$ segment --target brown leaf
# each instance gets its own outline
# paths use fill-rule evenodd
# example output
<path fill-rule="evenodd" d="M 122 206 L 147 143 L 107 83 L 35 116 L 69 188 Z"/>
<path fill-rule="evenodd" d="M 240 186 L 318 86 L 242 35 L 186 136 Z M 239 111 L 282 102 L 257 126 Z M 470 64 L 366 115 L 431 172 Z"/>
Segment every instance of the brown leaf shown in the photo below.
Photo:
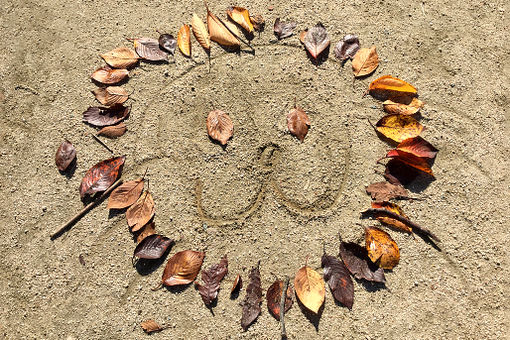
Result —
<path fill-rule="evenodd" d="M 398 230 L 403 231 L 408 233 L 412 233 L 412 229 L 404 223 L 396 219 L 386 216 L 383 214 L 376 214 L 376 218 L 382 223 L 390 226 Z M 407 218 L 408 218 L 403 211 L 397 204 L 386 201 L 381 202 L 372 202 L 371 204 L 373 209 L 384 209 Z"/>
<path fill-rule="evenodd" d="M 424 106 L 424 102 L 415 97 L 410 98 L 405 96 L 401 98 L 392 98 L 393 100 L 389 99 L 383 102 L 383 107 L 384 111 L 391 114 L 413 115 L 419 112 L 420 108 Z M 405 101 L 403 103 L 397 101 L 397 100 Z"/>
<path fill-rule="evenodd" d="M 276 280 L 268 289 L 266 294 L 267 304 L 268 309 L 273 316 L 276 320 L 280 320 L 280 302 L 284 286 L 284 282 L 280 280 Z M 285 309 L 284 313 L 288 312 L 292 306 L 293 302 L 292 298 L 293 294 L 292 288 L 289 286 L 286 293 L 285 302 Z"/>
<path fill-rule="evenodd" d="M 252 24 L 255 31 L 260 32 L 264 30 L 265 25 L 265 21 L 261 15 L 259 14 L 258 14 L 254 16 L 250 16 L 250 20 Z"/>
<path fill-rule="evenodd" d="M 174 241 L 162 235 L 153 234 L 144 238 L 135 248 L 133 258 L 137 257 L 141 259 L 160 259 L 167 250 L 174 242 Z"/>
<path fill-rule="evenodd" d="M 385 281 L 384 271 L 372 262 L 368 257 L 367 250 L 356 243 L 351 243 L 341 242 L 340 249 L 340 256 L 343 262 L 352 275 L 356 278 L 375 282 L 384 283 Z"/>
<path fill-rule="evenodd" d="M 103 67 L 99 68 L 91 75 L 91 78 L 97 82 L 109 85 L 115 84 L 120 82 L 124 80 L 129 77 L 129 73 L 127 69 L 113 69 L 108 66 Z"/>
<path fill-rule="evenodd" d="M 376 201 L 388 201 L 394 198 L 400 199 L 404 199 L 409 198 L 408 192 L 404 187 L 386 182 L 377 182 L 370 185 L 366 187 L 366 192 L 371 195 L 371 198 Z"/>
<path fill-rule="evenodd" d="M 369 92 L 372 97 L 382 100 L 386 100 L 390 98 L 398 98 L 407 97 L 411 98 L 417 96 L 417 91 L 415 87 L 404 81 L 400 79 L 393 77 L 389 75 L 385 75 L 373 81 L 369 86 Z"/>
<path fill-rule="evenodd" d="M 376 227 L 365 228 L 365 234 L 366 248 L 370 259 L 380 267 L 384 269 L 392 269 L 399 263 L 400 255 L 398 246 L 388 233 Z"/>
<path fill-rule="evenodd" d="M 101 129 L 97 132 L 98 137 L 99 136 L 103 136 L 111 138 L 116 138 L 122 136 L 127 130 L 127 129 L 126 125 L 122 122 L 118 124 L 113 126 L 108 126 Z"/>
<path fill-rule="evenodd" d="M 189 26 L 185 23 L 180 29 L 178 32 L 177 41 L 179 48 L 183 54 L 187 57 L 191 57 L 191 47 L 190 30 Z"/>
<path fill-rule="evenodd" d="M 317 59 L 320 54 L 330 45 L 330 40 L 326 30 L 322 24 L 318 23 L 317 25 L 308 30 L 304 39 L 304 43 L 305 47 L 314 59 Z"/>
<path fill-rule="evenodd" d="M 83 178 L 79 189 L 82 199 L 86 195 L 91 195 L 97 192 L 104 191 L 114 183 L 121 174 L 126 156 L 121 156 L 101 161 L 89 169 Z"/>
<path fill-rule="evenodd" d="M 321 276 L 315 271 L 306 265 L 299 269 L 295 276 L 294 285 L 297 297 L 305 307 L 316 314 L 318 313 L 320 308 L 324 302 L 325 296 L 325 283 Z"/>
<path fill-rule="evenodd" d="M 125 107 L 121 104 L 117 104 L 110 107 L 89 107 L 83 114 L 83 121 L 95 126 L 99 126 L 99 127 L 111 125 L 115 125 L 123 120 L 128 117 L 130 111 L 130 107 Z"/>
<path fill-rule="evenodd" d="M 279 40 L 282 39 L 292 36 L 294 34 L 293 30 L 295 29 L 296 25 L 296 23 L 292 22 L 282 22 L 281 23 L 280 18 L 276 18 L 274 25 L 274 33 Z"/>
<path fill-rule="evenodd" d="M 416 137 L 420 135 L 424 128 L 418 121 L 411 116 L 405 115 L 388 115 L 381 118 L 377 123 L 375 127 L 376 130 L 387 138 L 391 139 L 399 143 L 406 139 Z"/>
<path fill-rule="evenodd" d="M 232 286 L 231 290 L 231 294 L 233 294 L 241 289 L 243 284 L 241 276 L 238 274 L 235 279 Z"/>
<path fill-rule="evenodd" d="M 223 46 L 235 48 L 240 47 L 240 43 L 239 39 L 235 36 L 224 26 L 230 23 L 224 23 L 221 21 L 207 8 L 207 23 L 211 41 L 212 40 Z M 228 26 L 233 32 L 237 34 L 235 26 Z"/>
<path fill-rule="evenodd" d="M 238 24 L 249 33 L 251 33 L 254 29 L 254 28 L 250 19 L 249 11 L 247 9 L 240 7 L 229 7 L 231 8 L 227 9 L 227 14 L 230 18 L 232 20 Z"/>
<path fill-rule="evenodd" d="M 203 22 L 198 16 L 197 14 L 193 13 L 191 24 L 193 33 L 196 39 L 203 48 L 208 52 L 210 49 L 210 41 L 209 34 Z"/>
<path fill-rule="evenodd" d="M 338 42 L 334 50 L 336 58 L 337 58 L 343 61 L 349 59 L 353 59 L 360 47 L 359 41 L 357 36 L 349 34 L 344 36 L 342 41 Z"/>
<path fill-rule="evenodd" d="M 147 237 L 156 233 L 155 228 L 155 223 L 156 222 L 152 221 L 147 224 L 141 229 L 137 232 L 138 234 L 136 237 L 136 242 L 139 243 L 144 239 Z"/>
<path fill-rule="evenodd" d="M 151 38 L 138 38 L 133 41 L 136 52 L 142 59 L 150 61 L 168 61 L 168 53 L 164 50 L 160 48 L 160 45 L 158 40 Z"/>
<path fill-rule="evenodd" d="M 287 125 L 290 132 L 295 136 L 302 142 L 307 134 L 311 122 L 305 111 L 299 107 L 295 107 L 288 113 L 287 118 Z"/>
<path fill-rule="evenodd" d="M 145 332 L 149 334 L 153 333 L 154 332 L 158 332 L 166 328 L 167 327 L 164 328 L 162 327 L 153 320 L 149 319 L 150 320 L 143 321 L 140 325 L 144 331 Z"/>
<path fill-rule="evenodd" d="M 193 282 L 198 274 L 202 265 L 205 254 L 204 252 L 186 250 L 177 253 L 169 259 L 164 271 L 162 279 L 162 285 L 169 286 L 184 285 Z"/>
<path fill-rule="evenodd" d="M 177 41 L 173 35 L 165 33 L 164 33 L 159 36 L 158 41 L 160 48 L 164 49 L 165 50 L 171 54 L 174 55 L 177 45 Z"/>
<path fill-rule="evenodd" d="M 127 222 L 132 232 L 138 231 L 146 224 L 151 220 L 155 213 L 155 207 L 154 202 L 152 196 L 149 191 L 145 191 L 138 199 L 134 204 L 130 206 L 126 212 L 126 216 Z"/>
<path fill-rule="evenodd" d="M 200 295 L 206 306 L 211 307 L 214 302 L 217 298 L 219 289 L 220 287 L 220 283 L 224 277 L 228 272 L 228 262 L 226 254 L 218 264 L 214 264 L 206 270 L 202 270 L 202 281 L 205 283 L 202 285 L 195 282 L 195 286 L 197 287 Z"/>
<path fill-rule="evenodd" d="M 324 270 L 324 278 L 327 282 L 335 299 L 340 303 L 352 310 L 352 308 L 354 297 L 354 285 L 350 276 L 350 274 L 343 262 L 339 261 L 336 257 L 328 255 L 324 253 L 321 260 L 321 265 Z"/>
<path fill-rule="evenodd" d="M 412 167 L 428 174 L 434 178 L 434 175 L 429 163 L 428 163 L 427 159 L 416 156 L 414 154 L 406 152 L 397 149 L 395 150 L 391 150 L 387 153 L 386 158 L 390 158 L 397 159 L 402 162 Z"/>
<path fill-rule="evenodd" d="M 76 150 L 72 144 L 72 143 L 65 139 L 61 144 L 57 150 L 55 158 L 56 165 L 59 171 L 64 172 L 75 159 L 76 157 Z"/>
<path fill-rule="evenodd" d="M 371 74 L 378 67 L 379 61 L 375 46 L 372 46 L 370 49 L 364 48 L 359 49 L 354 57 L 352 63 L 352 67 L 355 77 L 362 77 Z"/>
<path fill-rule="evenodd" d="M 249 275 L 249 283 L 246 290 L 246 295 L 243 304 L 243 309 L 241 323 L 242 328 L 246 331 L 250 325 L 254 322 L 261 313 L 262 291 L 260 273 L 258 266 L 257 267 L 253 267 Z"/>
<path fill-rule="evenodd" d="M 132 67 L 137 63 L 139 58 L 135 51 L 125 47 L 120 47 L 101 55 L 107 64 L 114 68 L 126 69 Z"/>
<path fill-rule="evenodd" d="M 411 138 L 403 140 L 397 147 L 396 149 L 402 151 L 412 154 L 417 157 L 427 158 L 432 159 L 438 154 L 438 150 L 424 139 L 418 136 L 418 137 Z"/>
<path fill-rule="evenodd" d="M 112 191 L 109 197 L 108 202 L 107 209 L 121 209 L 129 207 L 137 201 L 144 188 L 144 182 L 143 178 L 135 180 L 126 182 L 121 185 Z"/>
<path fill-rule="evenodd" d="M 122 104 L 128 99 L 129 95 L 126 90 L 119 86 L 111 86 L 104 88 L 98 88 L 92 91 L 97 99 L 102 105 L 111 106 L 115 104 Z"/>
<path fill-rule="evenodd" d="M 207 129 L 209 136 L 213 139 L 219 141 L 222 145 L 226 145 L 228 140 L 232 137 L 233 133 L 233 124 L 229 116 L 224 112 L 220 110 L 214 110 L 209 113 L 206 121 Z"/>

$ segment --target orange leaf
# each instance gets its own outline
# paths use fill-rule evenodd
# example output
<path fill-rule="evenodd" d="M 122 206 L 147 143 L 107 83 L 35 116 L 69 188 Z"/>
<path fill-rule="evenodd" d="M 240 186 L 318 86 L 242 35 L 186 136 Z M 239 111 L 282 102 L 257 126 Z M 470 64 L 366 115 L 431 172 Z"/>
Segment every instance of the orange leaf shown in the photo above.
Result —
<path fill-rule="evenodd" d="M 129 95 L 126 90 L 119 86 L 110 86 L 105 88 L 98 88 L 92 91 L 98 101 L 102 104 L 106 106 L 112 106 L 116 104 L 122 104 L 128 99 Z"/>
<path fill-rule="evenodd" d="M 162 327 L 153 320 L 149 319 L 150 320 L 143 321 L 140 325 L 145 332 L 149 334 L 153 333 L 154 332 L 158 332 L 164 329 L 163 327 Z"/>
<path fill-rule="evenodd" d="M 228 47 L 240 47 L 240 43 L 239 39 L 230 32 L 226 27 L 227 23 L 223 24 L 214 14 L 207 9 L 207 23 L 210 36 L 211 40 L 216 42 L 221 45 Z M 236 30 L 235 26 L 230 26 L 229 24 L 229 29 L 236 33 L 232 28 Z"/>
<path fill-rule="evenodd" d="M 251 22 L 249 12 L 247 9 L 240 7 L 229 7 L 231 8 L 227 9 L 227 14 L 232 20 L 238 24 L 249 33 L 251 33 L 254 29 L 254 28 Z"/>
<path fill-rule="evenodd" d="M 144 239 L 147 237 L 156 233 L 155 228 L 155 222 L 153 221 L 151 221 L 138 231 L 138 235 L 135 237 L 137 237 L 136 242 L 139 243 Z"/>
<path fill-rule="evenodd" d="M 404 223 L 393 218 L 386 216 L 381 215 L 383 214 L 376 214 L 376 217 L 381 223 L 389 225 L 397 229 L 408 233 L 412 233 L 412 228 L 408 226 Z M 399 205 L 386 201 L 380 202 L 372 202 L 372 208 L 379 209 L 385 209 L 393 212 L 406 218 L 408 218 L 403 211 Z"/>
<path fill-rule="evenodd" d="M 204 252 L 186 250 L 177 253 L 170 258 L 163 273 L 162 284 L 166 286 L 172 286 L 188 284 L 194 281 L 202 265 L 205 254 Z"/>
<path fill-rule="evenodd" d="M 105 61 L 109 65 L 114 68 L 119 68 L 123 69 L 132 67 L 138 62 L 139 58 L 135 51 L 125 47 L 121 47 L 110 51 L 101 55 L 100 55 Z"/>
<path fill-rule="evenodd" d="M 416 137 L 420 135 L 424 128 L 417 120 L 410 116 L 398 115 L 387 115 L 382 118 L 377 122 L 376 126 L 376 130 L 386 137 L 393 140 L 397 142 L 401 142 L 406 139 Z"/>
<path fill-rule="evenodd" d="M 190 57 L 191 55 L 191 46 L 190 33 L 190 29 L 188 25 L 184 24 L 180 29 L 178 33 L 177 40 L 178 46 L 181 51 L 186 57 Z"/>
<path fill-rule="evenodd" d="M 412 97 L 416 96 L 417 92 L 416 88 L 404 81 L 389 75 L 385 75 L 373 81 L 369 86 L 369 94 L 378 99 L 385 100 L 392 97 L 400 97 L 405 96 Z"/>
<path fill-rule="evenodd" d="M 224 112 L 220 110 L 213 110 L 208 115 L 206 123 L 209 136 L 213 139 L 219 141 L 222 145 L 226 145 L 228 140 L 232 137 L 233 133 L 233 124 L 229 116 Z"/>
<path fill-rule="evenodd" d="M 104 66 L 96 70 L 91 76 L 92 79 L 100 83 L 106 84 L 110 85 L 118 83 L 124 80 L 129 76 L 129 72 L 125 69 L 113 69 L 108 66 Z"/>
<path fill-rule="evenodd" d="M 386 269 L 392 269 L 399 263 L 400 255 L 398 246 L 388 233 L 376 227 L 369 227 L 365 229 L 365 235 L 366 247 L 369 258 L 381 268 Z"/>
<path fill-rule="evenodd" d="M 131 227 L 133 232 L 140 230 L 141 228 L 151 220 L 155 213 L 155 207 L 154 202 L 152 196 L 149 191 L 145 191 L 138 199 L 134 204 L 130 206 L 126 213 L 126 217 L 129 227 Z"/>
<path fill-rule="evenodd" d="M 322 277 L 315 271 L 306 265 L 305 265 L 296 273 L 294 285 L 297 296 L 303 305 L 311 311 L 317 314 L 325 299 L 325 283 Z"/>
<path fill-rule="evenodd" d="M 371 74 L 378 67 L 379 61 L 375 46 L 372 46 L 370 49 L 366 48 L 362 48 L 357 51 L 352 62 L 352 67 L 355 77 L 362 77 Z"/>
<path fill-rule="evenodd" d="M 295 136 L 302 142 L 307 134 L 311 122 L 305 111 L 299 107 L 295 107 L 288 113 L 287 118 L 287 125 L 290 132 Z"/>
<path fill-rule="evenodd" d="M 99 136 L 103 136 L 111 138 L 114 138 L 122 136 L 127 130 L 127 129 L 126 125 L 122 122 L 118 124 L 113 126 L 109 126 L 105 127 L 98 131 L 97 135 Z"/>
<path fill-rule="evenodd" d="M 108 202 L 107 209 L 122 209 L 130 206 L 136 202 L 140 196 L 143 190 L 144 186 L 144 182 L 143 177 L 137 180 L 125 182 L 114 190 L 112 192 L 109 197 Z"/>
<path fill-rule="evenodd" d="M 410 153 L 405 152 L 400 150 L 391 150 L 387 153 L 386 158 L 390 158 L 397 159 L 402 162 L 417 169 L 426 173 L 434 177 L 433 173 L 428 162 L 424 159 L 416 156 Z"/>
<path fill-rule="evenodd" d="M 203 22 L 198 16 L 197 14 L 193 13 L 191 24 L 193 33 L 195 37 L 201 46 L 206 50 L 210 50 L 210 43 L 209 34 Z"/>
<path fill-rule="evenodd" d="M 424 106 L 424 103 L 416 97 L 413 97 L 410 102 L 406 101 L 408 103 L 402 103 L 394 101 L 399 99 L 395 98 L 391 98 L 394 100 L 389 99 L 383 102 L 383 107 L 384 111 L 390 114 L 394 114 L 411 115 L 415 114 L 419 112 L 420 108 Z"/>
<path fill-rule="evenodd" d="M 410 138 L 403 141 L 399 144 L 396 149 L 402 151 L 413 154 L 418 157 L 428 158 L 433 159 L 437 154 L 438 150 L 424 139 L 418 136 L 419 137 Z"/>

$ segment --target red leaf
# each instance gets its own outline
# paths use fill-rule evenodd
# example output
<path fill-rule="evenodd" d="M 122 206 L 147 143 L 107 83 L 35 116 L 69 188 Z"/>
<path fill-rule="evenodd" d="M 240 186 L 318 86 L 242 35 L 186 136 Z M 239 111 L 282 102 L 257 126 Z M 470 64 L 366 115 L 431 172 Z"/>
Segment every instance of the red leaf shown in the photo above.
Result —
<path fill-rule="evenodd" d="M 335 257 L 323 254 L 321 261 L 321 265 L 324 269 L 324 278 L 328 283 L 333 295 L 336 300 L 351 310 L 352 308 L 354 297 L 354 286 L 348 270 L 344 264 Z"/>
<path fill-rule="evenodd" d="M 88 170 L 81 182 L 79 190 L 82 198 L 86 195 L 90 195 L 99 192 L 104 191 L 114 183 L 121 174 L 124 162 L 126 157 L 124 155 L 119 157 L 111 158 L 98 163 Z"/>
<path fill-rule="evenodd" d="M 428 158 L 433 159 L 438 154 L 438 150 L 424 139 L 418 136 L 419 137 L 410 138 L 403 141 L 399 144 L 396 149 L 402 151 L 412 154 L 418 157 Z"/>
<path fill-rule="evenodd" d="M 386 156 L 386 158 L 390 158 L 397 159 L 406 164 L 410 166 L 428 174 L 433 177 L 434 177 L 432 170 L 429 164 L 426 159 L 416 156 L 410 153 L 395 149 L 389 151 Z"/>
<path fill-rule="evenodd" d="M 198 289 L 204 303 L 210 308 L 213 303 L 217 297 L 220 286 L 220 282 L 228 272 L 228 262 L 226 254 L 220 261 L 220 263 L 213 265 L 206 270 L 202 270 L 202 279 L 204 283 L 203 285 L 196 283 L 194 284 Z"/>

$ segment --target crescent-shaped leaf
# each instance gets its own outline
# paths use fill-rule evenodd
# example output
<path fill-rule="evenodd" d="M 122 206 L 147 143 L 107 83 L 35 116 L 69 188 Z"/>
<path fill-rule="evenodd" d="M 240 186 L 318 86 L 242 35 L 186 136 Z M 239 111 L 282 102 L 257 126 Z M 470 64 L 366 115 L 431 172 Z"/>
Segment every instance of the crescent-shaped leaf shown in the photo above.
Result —
<path fill-rule="evenodd" d="M 184 24 L 180 29 L 178 32 L 177 41 L 177 43 L 181 52 L 187 57 L 191 57 L 191 46 L 190 29 L 188 25 Z"/>
<path fill-rule="evenodd" d="M 315 271 L 306 265 L 299 269 L 295 276 L 294 285 L 297 297 L 305 307 L 316 314 L 318 313 L 320 308 L 324 302 L 325 296 L 325 283 L 322 277 Z"/>
<path fill-rule="evenodd" d="M 121 174 L 126 156 L 121 156 L 102 161 L 90 168 L 82 179 L 79 190 L 82 198 L 88 195 L 95 194 L 93 193 L 104 191 L 114 183 Z"/>
<path fill-rule="evenodd" d="M 205 254 L 204 252 L 186 250 L 177 253 L 169 259 L 163 273 L 162 284 L 166 286 L 174 286 L 188 284 L 194 281 L 202 265 Z"/>

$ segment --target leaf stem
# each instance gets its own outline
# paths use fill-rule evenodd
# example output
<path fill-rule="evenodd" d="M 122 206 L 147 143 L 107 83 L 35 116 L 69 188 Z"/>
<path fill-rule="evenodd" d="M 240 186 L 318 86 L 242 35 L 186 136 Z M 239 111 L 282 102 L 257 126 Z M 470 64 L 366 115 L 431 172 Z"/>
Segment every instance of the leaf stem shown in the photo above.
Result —
<path fill-rule="evenodd" d="M 287 337 L 284 319 L 285 309 L 285 305 L 286 297 L 290 279 L 287 275 L 285 278 L 283 289 L 282 292 L 280 299 L 280 315 L 281 335 L 281 339 L 287 339 Z"/>

